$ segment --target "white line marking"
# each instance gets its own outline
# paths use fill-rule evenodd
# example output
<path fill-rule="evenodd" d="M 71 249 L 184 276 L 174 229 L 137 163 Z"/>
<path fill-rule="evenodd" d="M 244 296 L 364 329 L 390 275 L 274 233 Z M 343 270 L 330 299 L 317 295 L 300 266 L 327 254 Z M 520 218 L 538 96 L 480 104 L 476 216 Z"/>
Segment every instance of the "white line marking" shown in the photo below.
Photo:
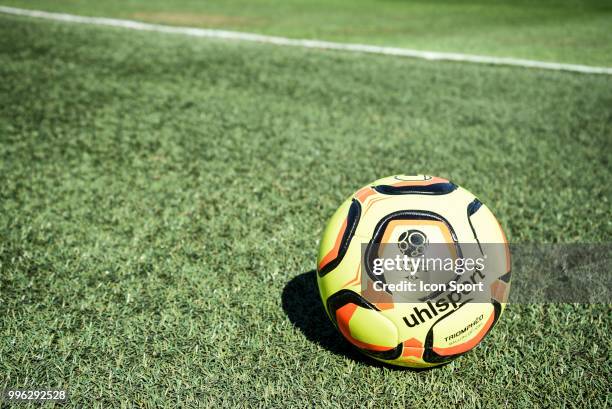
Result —
<path fill-rule="evenodd" d="M 605 74 L 612 75 L 612 67 L 601 67 L 571 64 L 567 64 L 521 59 L 474 55 L 458 53 L 423 51 L 403 48 L 333 42 L 316 40 L 298 39 L 222 30 L 171 26 L 145 23 L 131 20 L 92 17 L 0 6 L 1 13 L 75 23 L 119 27 L 135 30 L 179 34 L 191 36 L 264 43 L 287 46 L 319 49 L 347 51 L 408 57 L 429 60 L 438 60 L 512 66 L 584 73 L 591 74 Z"/>

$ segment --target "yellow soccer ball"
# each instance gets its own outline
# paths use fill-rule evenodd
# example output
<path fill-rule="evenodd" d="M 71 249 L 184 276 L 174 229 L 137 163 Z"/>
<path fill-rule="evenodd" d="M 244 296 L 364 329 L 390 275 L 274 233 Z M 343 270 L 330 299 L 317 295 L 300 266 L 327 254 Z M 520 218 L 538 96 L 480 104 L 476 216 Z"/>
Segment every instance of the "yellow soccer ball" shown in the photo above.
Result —
<path fill-rule="evenodd" d="M 440 177 L 396 175 L 378 180 L 359 189 L 340 206 L 328 222 L 322 235 L 317 264 L 317 280 L 321 298 L 329 318 L 346 340 L 366 355 L 389 364 L 418 368 L 430 367 L 446 363 L 470 350 L 480 343 L 500 317 L 506 305 L 510 284 L 510 254 L 503 230 L 491 211 L 468 191 Z"/>

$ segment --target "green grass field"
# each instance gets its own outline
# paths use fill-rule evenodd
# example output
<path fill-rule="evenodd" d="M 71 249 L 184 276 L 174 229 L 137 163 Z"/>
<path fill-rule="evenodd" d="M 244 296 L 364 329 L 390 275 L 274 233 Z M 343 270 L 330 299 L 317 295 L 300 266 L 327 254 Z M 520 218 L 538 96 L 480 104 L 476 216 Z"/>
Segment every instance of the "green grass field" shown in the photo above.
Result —
<path fill-rule="evenodd" d="M 513 242 L 607 243 L 611 240 L 612 77 L 284 48 L 58 23 L 0 15 L 0 387 L 62 386 L 70 391 L 69 407 L 218 407 L 540 407 L 605 407 L 610 405 L 610 339 L 612 309 L 610 304 L 511 305 L 497 326 L 478 348 L 446 366 L 422 372 L 383 367 L 354 352 L 328 322 L 316 293 L 314 271 L 318 239 L 326 220 L 345 197 L 372 179 L 398 173 L 425 173 L 446 177 L 474 192 L 495 212 Z M 603 53 L 585 62 L 608 63 L 611 55 Z M 76 1 L 66 12 L 86 7 Z M 92 15 L 106 5 L 90 5 Z"/>
<path fill-rule="evenodd" d="M 423 1 L 373 0 L 243 0 L 221 1 L 182 0 L 178 1 L 150 0 L 107 0 L 95 2 L 80 0 L 4 0 L 1 4 L 23 7 L 96 16 L 107 16 L 176 25 L 221 28 L 300 38 L 310 38 L 412 48 L 424 50 L 459 52 L 592 65 L 612 66 L 612 3 L 608 0 L 542 0 L 537 2 L 494 0 L 489 1 L 469 0 Z"/>

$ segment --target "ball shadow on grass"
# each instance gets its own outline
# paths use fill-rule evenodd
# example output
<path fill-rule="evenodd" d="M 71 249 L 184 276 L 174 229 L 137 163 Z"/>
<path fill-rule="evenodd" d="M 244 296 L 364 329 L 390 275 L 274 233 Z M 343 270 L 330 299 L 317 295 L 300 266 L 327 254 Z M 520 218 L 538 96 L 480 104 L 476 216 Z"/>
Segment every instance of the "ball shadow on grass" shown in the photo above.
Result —
<path fill-rule="evenodd" d="M 416 370 L 386 364 L 375 360 L 364 355 L 351 346 L 339 333 L 329 319 L 325 311 L 320 298 L 316 282 L 316 270 L 311 270 L 293 277 L 285 286 L 282 293 L 282 308 L 292 324 L 302 332 L 306 338 L 335 354 L 347 357 L 355 361 L 372 366 L 381 367 L 397 370 Z"/>
<path fill-rule="evenodd" d="M 316 270 L 311 270 L 293 277 L 284 287 L 282 295 L 282 307 L 292 324 L 303 333 L 306 338 L 335 354 L 345 356 L 358 361 L 365 361 L 366 359 L 343 339 L 327 316 L 320 298 L 316 282 Z"/>

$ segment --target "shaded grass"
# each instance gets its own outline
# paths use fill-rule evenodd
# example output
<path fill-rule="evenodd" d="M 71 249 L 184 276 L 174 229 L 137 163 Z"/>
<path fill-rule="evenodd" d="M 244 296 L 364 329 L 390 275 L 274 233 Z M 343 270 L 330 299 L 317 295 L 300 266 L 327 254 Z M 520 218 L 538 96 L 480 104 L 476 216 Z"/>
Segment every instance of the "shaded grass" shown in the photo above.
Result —
<path fill-rule="evenodd" d="M 357 358 L 317 313 L 316 295 L 306 273 L 313 269 L 320 230 L 339 202 L 362 184 L 393 173 L 426 173 L 447 177 L 477 194 L 497 215 L 512 241 L 607 242 L 611 236 L 610 205 L 611 79 L 607 77 L 441 63 L 209 41 L 0 17 L 0 170 L 2 185 L 0 192 L 0 387 L 64 386 L 70 390 L 72 405 L 121 406 L 211 406 L 317 406 L 462 407 L 603 406 L 609 398 L 610 305 L 513 305 L 481 347 L 448 365 L 425 373 L 394 370 Z"/>
<path fill-rule="evenodd" d="M 575 1 L 571 0 L 549 0 L 536 2 L 516 1 L 486 1 L 470 0 L 438 1 L 356 0 L 348 2 L 343 0 L 251 0 L 215 1 L 184 0 L 176 1 L 108 0 L 101 2 L 62 0 L 5 0 L 2 4 L 31 8 L 88 15 L 127 18 L 158 23 L 231 29 L 300 38 L 310 38 L 453 52 L 459 52 L 593 65 L 612 66 L 612 5 L 606 0 Z"/>

